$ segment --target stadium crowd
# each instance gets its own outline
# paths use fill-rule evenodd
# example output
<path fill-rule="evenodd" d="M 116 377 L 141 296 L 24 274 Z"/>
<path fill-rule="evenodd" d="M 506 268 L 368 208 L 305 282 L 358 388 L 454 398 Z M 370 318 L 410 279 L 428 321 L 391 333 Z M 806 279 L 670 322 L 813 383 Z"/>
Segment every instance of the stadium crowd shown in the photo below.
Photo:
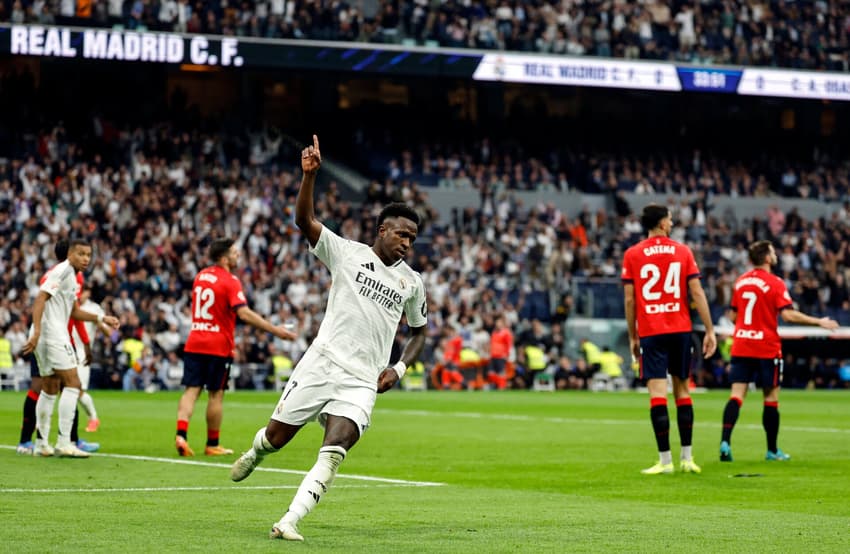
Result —
<path fill-rule="evenodd" d="M 54 263 L 51 251 L 57 237 L 78 234 L 93 237 L 96 257 L 86 278 L 95 299 L 120 318 L 123 326 L 102 344 L 101 360 L 109 372 L 106 385 L 127 389 L 175 385 L 180 348 L 188 332 L 191 282 L 205 260 L 204 249 L 211 235 L 237 236 L 244 256 L 239 274 L 253 309 L 276 324 L 291 322 L 301 334 L 296 342 L 277 342 L 245 325 L 237 329 L 237 362 L 284 370 L 297 360 L 317 331 L 330 275 L 312 257 L 291 220 L 298 185 L 297 154 L 274 130 L 241 133 L 180 129 L 166 122 L 135 128 L 119 128 L 96 116 L 86 130 L 67 130 L 61 123 L 40 132 L 21 133 L 9 158 L 0 159 L 0 327 L 17 353 L 25 340 L 31 303 L 40 276 Z M 360 201 L 344 201 L 336 182 L 322 183 L 316 209 L 319 219 L 348 238 L 370 242 L 375 214 L 389 200 L 402 200 L 417 208 L 423 221 L 411 265 L 423 274 L 430 299 L 428 341 L 422 360 L 427 370 L 440 363 L 457 364 L 464 347 L 481 358 L 489 358 L 489 336 L 501 315 L 515 338 L 517 376 L 513 386 L 530 386 L 531 372 L 563 370 L 581 378 L 562 379 L 563 386 L 587 386 L 587 368 L 576 368 L 577 351 L 566 346 L 565 321 L 573 314 L 622 318 L 622 299 L 616 277 L 624 249 L 643 235 L 635 216 L 621 196 L 614 212 L 583 213 L 571 218 L 550 205 L 524 206 L 511 198 L 508 190 L 490 194 L 482 187 L 482 205 L 459 209 L 449 221 L 441 221 L 428 200 L 427 188 L 398 175 L 375 180 Z M 676 194 L 674 239 L 690 243 L 698 258 L 716 322 L 723 317 L 734 280 L 747 266 L 745 245 L 757 239 L 770 238 L 781 251 L 779 273 L 788 283 L 802 311 L 831 315 L 847 326 L 850 315 L 850 217 L 846 205 L 829 220 L 807 221 L 797 213 L 772 209 L 761 218 L 743 221 L 713 211 L 698 171 L 691 167 L 698 194 Z M 805 367 L 830 366 L 811 378 L 821 386 L 841 386 L 836 363 L 803 359 Z M 247 372 L 238 379 L 240 386 L 266 387 L 268 382 Z M 710 383 L 722 383 L 723 367 L 705 374 Z M 590 312 L 587 292 L 596 289 L 598 298 Z"/>
<path fill-rule="evenodd" d="M 442 142 L 424 142 L 392 153 L 378 145 L 372 148 L 368 159 L 373 160 L 373 171 L 381 170 L 393 181 L 406 180 L 424 185 L 453 189 L 484 189 L 497 193 L 507 190 L 567 191 L 572 190 L 590 193 L 603 193 L 621 191 L 641 194 L 660 193 L 671 195 L 725 195 L 733 197 L 777 197 L 815 199 L 827 202 L 846 202 L 850 197 L 850 162 L 839 154 L 813 149 L 808 158 L 793 161 L 778 154 L 762 154 L 760 159 L 744 159 L 696 149 L 674 151 L 656 147 L 651 154 L 636 151 L 621 153 L 553 146 L 546 152 L 531 155 L 516 140 L 498 141 L 486 136 L 473 141 L 456 143 Z M 386 167 L 374 167 L 375 160 Z"/>
<path fill-rule="evenodd" d="M 129 29 L 279 38 L 394 43 L 405 41 L 436 46 L 675 61 L 702 64 L 729 64 L 850 71 L 848 40 L 850 14 L 846 1 L 785 2 L 780 0 L 569 0 L 538 2 L 514 0 L 475 0 L 471 2 L 411 0 L 370 0 L 355 3 L 325 0 L 251 0 L 214 2 L 202 0 L 3 0 L 0 4 L 0 21 L 88 26 L 119 26 Z"/>

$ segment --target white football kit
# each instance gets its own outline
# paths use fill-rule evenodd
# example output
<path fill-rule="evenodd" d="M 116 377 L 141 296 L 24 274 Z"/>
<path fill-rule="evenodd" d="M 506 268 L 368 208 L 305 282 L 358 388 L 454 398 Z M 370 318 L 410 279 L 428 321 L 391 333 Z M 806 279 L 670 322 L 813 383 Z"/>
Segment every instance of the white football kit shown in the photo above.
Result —
<path fill-rule="evenodd" d="M 322 425 L 326 414 L 347 417 L 356 423 L 361 433 L 368 427 L 377 392 L 377 378 L 388 365 L 394 338 L 403 312 L 412 328 L 426 325 L 427 306 L 424 286 L 420 275 L 401 260 L 387 267 L 369 245 L 342 238 L 323 226 L 317 244 L 310 250 L 330 269 L 332 280 L 326 311 L 316 338 L 296 366 L 271 418 L 288 424 L 301 425 L 317 417 Z"/>
<path fill-rule="evenodd" d="M 76 350 L 77 365 L 76 365 L 81 384 L 81 389 L 85 391 L 89 389 L 91 370 L 91 366 L 85 363 L 85 353 L 84 344 L 75 327 L 74 327 L 71 334 Z M 105 312 L 100 305 L 89 299 L 79 307 L 84 311 L 101 316 L 105 316 Z M 83 323 L 90 341 L 94 340 L 98 328 L 96 322 L 86 321 Z"/>
<path fill-rule="evenodd" d="M 77 287 L 76 272 L 70 262 L 66 260 L 51 268 L 39 290 L 47 292 L 49 296 L 45 303 L 41 325 L 41 335 L 34 352 L 41 376 L 52 376 L 55 370 L 66 370 L 76 368 L 77 361 L 68 330 L 68 324 L 76 299 Z"/>

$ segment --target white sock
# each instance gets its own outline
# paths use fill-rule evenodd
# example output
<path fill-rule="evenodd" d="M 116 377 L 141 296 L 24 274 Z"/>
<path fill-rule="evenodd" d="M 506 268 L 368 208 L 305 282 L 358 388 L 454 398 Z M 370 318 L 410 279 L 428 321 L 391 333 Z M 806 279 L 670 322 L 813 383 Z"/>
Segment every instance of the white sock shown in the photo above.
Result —
<path fill-rule="evenodd" d="M 90 419 L 94 420 L 98 420 L 97 412 L 93 400 L 90 395 L 87 391 L 80 392 L 79 402 Z"/>
<path fill-rule="evenodd" d="M 667 450 L 669 451 L 660 452 L 660 463 L 663 465 L 667 465 L 672 463 L 672 456 L 671 451 Z"/>
<path fill-rule="evenodd" d="M 268 440 L 266 437 L 266 426 L 256 432 L 252 445 L 252 446 L 258 458 L 262 458 L 267 454 L 277 452 L 280 448 L 275 448 Z"/>
<path fill-rule="evenodd" d="M 690 446 L 682 446 L 681 450 L 681 454 L 680 456 L 681 460 L 691 460 L 692 458 L 692 450 L 691 452 L 692 447 Z"/>
<path fill-rule="evenodd" d="M 39 395 L 36 405 L 36 426 L 38 431 L 42 438 L 41 441 L 45 444 L 49 444 L 49 436 L 51 428 L 51 422 L 56 399 L 56 395 L 50 395 L 43 391 Z"/>
<path fill-rule="evenodd" d="M 317 461 L 302 482 L 287 512 L 280 521 L 296 524 L 312 510 L 318 503 L 323 494 L 328 490 L 334 479 L 338 469 L 346 454 L 346 450 L 338 446 L 327 446 L 320 449 Z"/>
<path fill-rule="evenodd" d="M 75 411 L 80 394 L 80 390 L 76 388 L 65 387 L 61 393 L 59 400 L 59 434 L 57 440 L 57 446 L 61 448 L 70 445 L 70 437 L 72 429 Z"/>

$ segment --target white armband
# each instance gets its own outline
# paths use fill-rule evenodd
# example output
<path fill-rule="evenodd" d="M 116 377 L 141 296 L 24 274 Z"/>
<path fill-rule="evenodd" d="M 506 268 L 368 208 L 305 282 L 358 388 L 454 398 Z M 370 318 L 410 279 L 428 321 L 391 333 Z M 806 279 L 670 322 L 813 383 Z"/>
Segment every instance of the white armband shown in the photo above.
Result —
<path fill-rule="evenodd" d="M 406 364 L 402 361 L 400 359 L 393 367 L 394 370 L 397 374 L 400 380 L 404 375 L 405 373 L 407 368 Z"/>
<path fill-rule="evenodd" d="M 102 314 L 97 314 L 97 322 L 98 324 L 102 324 L 104 319 L 104 315 Z"/>

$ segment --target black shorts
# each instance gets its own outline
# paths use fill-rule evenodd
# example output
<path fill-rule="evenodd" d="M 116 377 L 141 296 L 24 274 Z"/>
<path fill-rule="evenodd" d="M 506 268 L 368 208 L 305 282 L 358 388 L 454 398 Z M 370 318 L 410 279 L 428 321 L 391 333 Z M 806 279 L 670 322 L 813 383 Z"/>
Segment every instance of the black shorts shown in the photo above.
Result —
<path fill-rule="evenodd" d="M 744 357 L 732 357 L 731 362 L 730 381 L 733 383 L 748 383 L 752 382 L 761 388 L 774 388 L 781 385 L 783 373 L 783 359 L 779 357 L 767 359 Z"/>
<path fill-rule="evenodd" d="M 30 363 L 30 374 L 31 378 L 40 377 L 41 376 L 35 355 L 31 353 L 27 355 Z"/>
<path fill-rule="evenodd" d="M 640 339 L 641 356 L 640 361 L 640 378 L 645 379 L 666 379 L 668 374 L 684 380 L 690 377 L 693 348 L 690 332 L 656 335 Z"/>
<path fill-rule="evenodd" d="M 212 355 L 185 352 L 183 357 L 184 365 L 184 370 L 181 384 L 188 387 L 205 387 L 209 391 L 217 391 L 226 388 L 232 362 L 232 358 Z"/>

